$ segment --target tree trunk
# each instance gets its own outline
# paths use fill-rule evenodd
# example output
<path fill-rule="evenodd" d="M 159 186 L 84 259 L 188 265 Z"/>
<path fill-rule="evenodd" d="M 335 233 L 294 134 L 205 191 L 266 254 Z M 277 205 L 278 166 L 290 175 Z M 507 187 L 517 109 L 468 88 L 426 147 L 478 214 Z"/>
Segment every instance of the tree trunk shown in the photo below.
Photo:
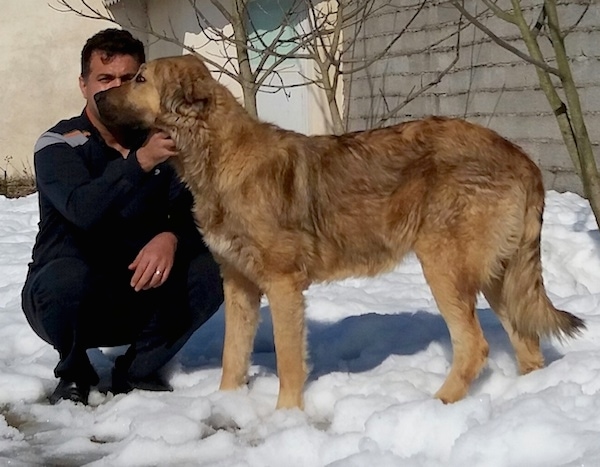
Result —
<path fill-rule="evenodd" d="M 568 113 L 570 117 L 572 134 L 575 141 L 577 156 L 581 171 L 580 175 L 585 193 L 589 201 L 597 221 L 600 220 L 600 179 L 591 143 L 585 122 L 578 92 L 572 74 L 564 43 L 564 37 L 560 29 L 558 14 L 555 0 L 546 0 L 544 7 L 547 15 L 551 41 L 554 51 L 567 104 Z"/>
<path fill-rule="evenodd" d="M 566 105 L 561 99 L 552 80 L 548 71 L 536 66 L 536 72 L 542 89 L 556 117 L 563 140 L 584 188 L 584 193 L 589 201 L 597 223 L 600 227 L 600 179 L 597 168 L 590 139 L 588 134 L 578 93 L 573 78 L 564 43 L 564 38 L 560 28 L 557 9 L 555 0 L 545 0 L 544 6 L 547 17 L 551 43 L 553 48 L 565 97 Z M 540 62 L 545 62 L 538 41 L 538 36 L 533 34 L 528 25 L 520 7 L 520 0 L 512 0 L 515 22 L 519 28 L 522 37 L 532 58 Z"/>
<path fill-rule="evenodd" d="M 246 5 L 249 0 L 234 0 L 234 6 L 232 26 L 234 33 L 236 52 L 239 68 L 239 81 L 242 88 L 244 106 L 247 112 L 254 117 L 258 118 L 257 100 L 256 99 L 258 88 L 256 84 L 256 78 L 251 68 L 248 48 L 244 46 L 249 40 L 246 26 L 247 16 L 247 9 Z"/>

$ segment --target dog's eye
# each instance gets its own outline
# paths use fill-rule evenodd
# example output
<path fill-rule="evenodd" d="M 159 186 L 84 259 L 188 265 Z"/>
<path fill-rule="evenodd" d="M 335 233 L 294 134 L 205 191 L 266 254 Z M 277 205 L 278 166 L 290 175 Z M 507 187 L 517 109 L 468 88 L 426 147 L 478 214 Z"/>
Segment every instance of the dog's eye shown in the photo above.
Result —
<path fill-rule="evenodd" d="M 138 83 L 142 83 L 146 81 L 146 80 L 142 75 L 138 75 L 135 79 L 136 82 Z"/>

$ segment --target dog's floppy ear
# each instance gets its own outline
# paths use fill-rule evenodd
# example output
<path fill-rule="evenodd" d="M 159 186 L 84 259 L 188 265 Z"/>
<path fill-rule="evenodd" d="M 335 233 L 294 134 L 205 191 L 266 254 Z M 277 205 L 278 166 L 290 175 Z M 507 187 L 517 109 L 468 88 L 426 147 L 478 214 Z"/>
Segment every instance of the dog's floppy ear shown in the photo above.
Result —
<path fill-rule="evenodd" d="M 200 118 L 205 112 L 210 102 L 212 78 L 207 68 L 198 58 L 191 56 L 181 57 L 182 66 L 176 68 L 170 78 L 169 82 L 162 84 L 166 86 L 167 91 L 164 95 L 164 105 L 168 111 L 186 117 Z"/>

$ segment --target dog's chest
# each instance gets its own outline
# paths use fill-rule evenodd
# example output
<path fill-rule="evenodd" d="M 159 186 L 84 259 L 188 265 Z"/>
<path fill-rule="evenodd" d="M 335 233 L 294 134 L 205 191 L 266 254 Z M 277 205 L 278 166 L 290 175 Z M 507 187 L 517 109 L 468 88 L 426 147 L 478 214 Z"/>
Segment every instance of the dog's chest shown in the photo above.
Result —
<path fill-rule="evenodd" d="M 213 253 L 221 257 L 241 271 L 252 277 L 259 273 L 263 260 L 259 249 L 255 246 L 253 241 L 246 235 L 239 235 L 229 232 L 220 232 L 208 231 L 204 233 L 204 240 Z"/>
<path fill-rule="evenodd" d="M 210 232 L 204 232 L 204 239 L 209 247 L 214 253 L 226 258 L 228 258 L 233 255 L 236 248 L 234 246 L 234 237 L 228 235 L 222 234 L 218 234 Z"/>

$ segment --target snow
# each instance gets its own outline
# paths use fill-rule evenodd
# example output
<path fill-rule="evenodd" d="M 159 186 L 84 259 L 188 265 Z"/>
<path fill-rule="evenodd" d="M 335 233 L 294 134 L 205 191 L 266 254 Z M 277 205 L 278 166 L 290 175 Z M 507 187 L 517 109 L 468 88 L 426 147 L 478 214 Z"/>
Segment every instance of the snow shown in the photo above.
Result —
<path fill-rule="evenodd" d="M 370 279 L 358 278 L 313 286 L 306 292 L 311 372 L 305 391 L 306 410 L 274 410 L 278 389 L 272 331 L 267 302 L 263 302 L 249 385 L 235 392 L 218 392 L 224 322 L 222 310 L 197 332 L 168 367 L 173 393 L 134 392 L 116 397 L 93 390 L 87 407 L 66 400 L 53 407 L 45 399 L 57 384 L 52 371 L 58 360 L 55 351 L 31 331 L 20 308 L 20 294 L 37 229 L 38 211 L 36 195 L 12 200 L 0 197 L 0 465 L 129 466 L 284 466 L 288 467 L 437 466 L 600 466 L 600 234 L 587 201 L 572 193 L 548 192 L 542 241 L 544 280 L 554 304 L 585 319 L 588 329 L 579 338 L 562 342 L 551 340 L 542 344 L 548 367 L 525 376 L 519 376 L 510 344 L 498 321 L 482 298 L 478 303 L 480 319 L 491 348 L 488 364 L 464 400 L 446 406 L 431 397 L 444 381 L 451 362 L 450 339 L 414 256 L 409 256 L 391 273 Z M 112 362 L 125 348 L 92 350 L 89 354 L 101 377 L 100 387 L 108 387 Z"/>

